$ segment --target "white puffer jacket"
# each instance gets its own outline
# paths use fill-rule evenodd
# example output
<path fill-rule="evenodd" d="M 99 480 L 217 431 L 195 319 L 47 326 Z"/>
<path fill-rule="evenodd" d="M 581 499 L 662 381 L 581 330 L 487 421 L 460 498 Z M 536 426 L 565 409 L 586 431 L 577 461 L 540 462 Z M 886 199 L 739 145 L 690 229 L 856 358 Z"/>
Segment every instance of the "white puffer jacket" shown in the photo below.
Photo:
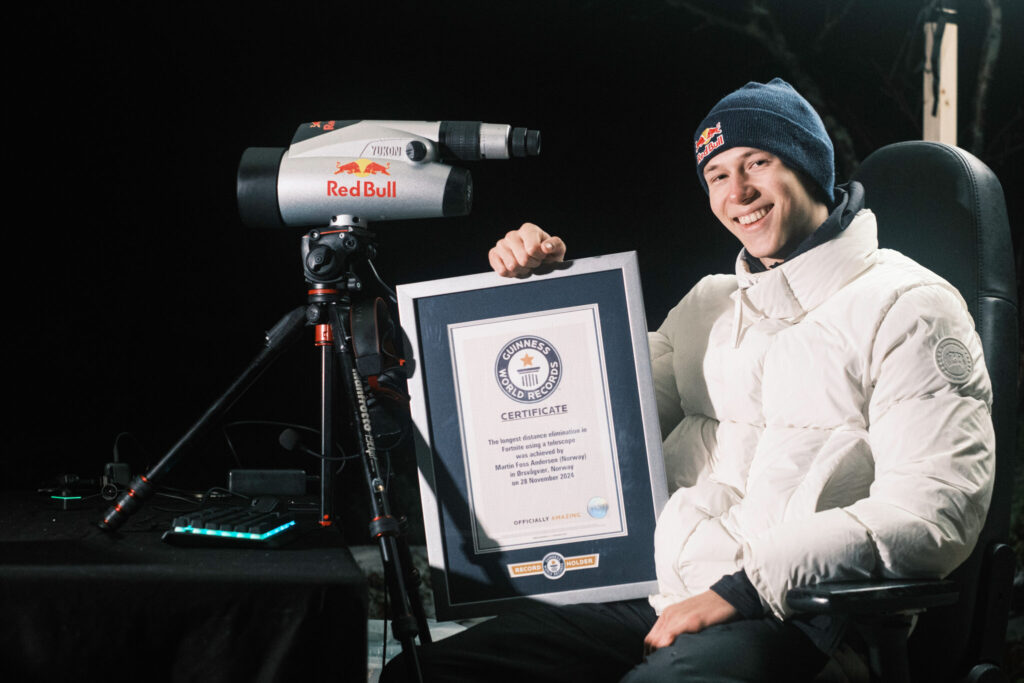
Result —
<path fill-rule="evenodd" d="M 790 588 L 820 581 L 883 577 L 944 577 L 971 552 L 986 516 L 994 466 L 994 437 L 990 418 L 991 390 L 978 337 L 961 295 L 944 280 L 897 252 L 878 249 L 874 215 L 863 209 L 841 235 L 772 270 L 752 275 L 739 257 L 736 275 L 707 276 L 671 311 L 661 328 L 649 336 L 671 497 L 659 519 L 654 539 L 660 593 L 650 598 L 656 610 L 706 590 L 722 576 L 744 569 L 767 607 L 780 619 L 790 615 L 784 597 Z"/>

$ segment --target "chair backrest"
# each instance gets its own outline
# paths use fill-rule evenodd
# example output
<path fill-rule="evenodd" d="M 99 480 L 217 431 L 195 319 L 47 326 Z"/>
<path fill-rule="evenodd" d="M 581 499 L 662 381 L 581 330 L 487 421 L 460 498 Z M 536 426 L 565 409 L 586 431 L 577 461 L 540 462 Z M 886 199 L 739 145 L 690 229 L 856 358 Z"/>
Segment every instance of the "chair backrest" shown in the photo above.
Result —
<path fill-rule="evenodd" d="M 986 525 L 973 555 L 951 576 L 960 583 L 961 599 L 953 607 L 931 610 L 923 615 L 910 641 L 912 670 L 926 673 L 914 679 L 937 681 L 964 674 L 974 663 L 1001 656 L 1011 586 L 1007 583 L 1005 551 L 995 563 L 991 556 L 993 545 L 1007 541 L 1015 459 L 1018 358 L 1018 305 L 1012 246 L 1003 191 L 993 172 L 977 158 L 962 149 L 938 143 L 915 141 L 888 145 L 869 155 L 853 178 L 864 184 L 866 205 L 877 215 L 880 245 L 906 254 L 954 284 L 966 300 L 980 336 L 994 392 L 993 416 L 996 432 L 997 467 L 994 493 Z"/>

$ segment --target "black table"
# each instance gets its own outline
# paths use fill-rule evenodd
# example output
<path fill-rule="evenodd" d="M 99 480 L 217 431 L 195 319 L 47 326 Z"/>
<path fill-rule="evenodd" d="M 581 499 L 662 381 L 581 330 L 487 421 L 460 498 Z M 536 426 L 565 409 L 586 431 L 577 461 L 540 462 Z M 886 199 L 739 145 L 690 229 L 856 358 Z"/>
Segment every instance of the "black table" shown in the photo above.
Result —
<path fill-rule="evenodd" d="M 173 514 L 144 506 L 116 535 L 101 531 L 94 525 L 107 504 L 100 500 L 77 511 L 60 511 L 39 494 L 0 493 L 0 666 L 4 680 L 13 681 L 264 681 L 366 681 L 367 583 L 338 532 L 307 523 L 297 539 L 279 549 L 181 548 L 160 541 Z"/>

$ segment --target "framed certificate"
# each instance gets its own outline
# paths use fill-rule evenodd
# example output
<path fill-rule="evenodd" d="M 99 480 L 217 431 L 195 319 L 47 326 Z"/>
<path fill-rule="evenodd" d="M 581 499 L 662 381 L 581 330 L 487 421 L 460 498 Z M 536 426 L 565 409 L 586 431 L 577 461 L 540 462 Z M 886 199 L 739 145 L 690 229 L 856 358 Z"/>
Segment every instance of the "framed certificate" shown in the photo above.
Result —
<path fill-rule="evenodd" d="M 645 596 L 656 589 L 653 547 L 654 524 L 667 495 L 636 256 L 633 252 L 571 261 L 525 279 L 511 279 L 488 273 L 399 286 L 399 309 L 411 367 L 409 386 L 416 434 L 420 489 L 436 610 L 439 620 L 492 614 L 533 601 L 560 603 L 618 600 Z"/>

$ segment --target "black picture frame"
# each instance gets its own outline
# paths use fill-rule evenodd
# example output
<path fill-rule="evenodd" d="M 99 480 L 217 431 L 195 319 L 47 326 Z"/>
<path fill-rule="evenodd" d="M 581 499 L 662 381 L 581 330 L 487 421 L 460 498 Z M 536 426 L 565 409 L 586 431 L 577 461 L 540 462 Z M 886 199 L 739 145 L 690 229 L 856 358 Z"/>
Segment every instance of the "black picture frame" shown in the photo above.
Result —
<path fill-rule="evenodd" d="M 520 280 L 485 273 L 399 286 L 397 293 L 409 367 L 409 387 L 417 447 L 420 492 L 437 619 L 446 620 L 494 614 L 535 601 L 559 604 L 630 599 L 656 592 L 653 540 L 656 519 L 668 497 L 636 253 L 631 252 L 575 260 Z M 559 403 L 559 387 L 527 394 L 509 385 L 500 352 L 486 372 L 480 370 L 495 338 L 533 346 L 522 357 L 545 367 L 548 387 L 562 375 L 588 375 L 590 384 L 565 385 L 571 401 Z M 551 444 L 574 444 L 580 428 L 589 435 L 588 447 L 575 456 L 581 481 L 614 482 L 613 493 L 587 498 L 586 513 L 574 514 L 583 533 L 557 531 L 553 515 L 514 510 L 526 499 L 536 508 L 573 500 L 568 509 L 580 508 L 581 483 L 557 480 L 571 468 Z M 498 422 L 497 411 L 507 397 L 507 411 L 500 414 L 501 429 L 523 427 L 518 447 L 533 448 L 540 458 L 504 451 L 508 439 L 482 438 L 474 424 Z M 544 335 L 530 332 L 539 325 L 555 330 L 562 342 L 545 347 Z M 543 520 L 540 530 L 523 537 L 516 523 Z M 496 475 L 478 462 L 496 458 L 493 467 L 511 470 Z M 562 359 L 552 345 L 569 348 L 569 357 Z M 479 400 L 499 390 L 506 392 L 500 399 Z M 586 364 L 573 364 L 574 356 L 587 356 Z M 579 422 L 580 413 L 599 417 Z M 491 532 L 495 518 L 502 533 Z M 569 407 L 583 402 L 583 411 Z"/>

